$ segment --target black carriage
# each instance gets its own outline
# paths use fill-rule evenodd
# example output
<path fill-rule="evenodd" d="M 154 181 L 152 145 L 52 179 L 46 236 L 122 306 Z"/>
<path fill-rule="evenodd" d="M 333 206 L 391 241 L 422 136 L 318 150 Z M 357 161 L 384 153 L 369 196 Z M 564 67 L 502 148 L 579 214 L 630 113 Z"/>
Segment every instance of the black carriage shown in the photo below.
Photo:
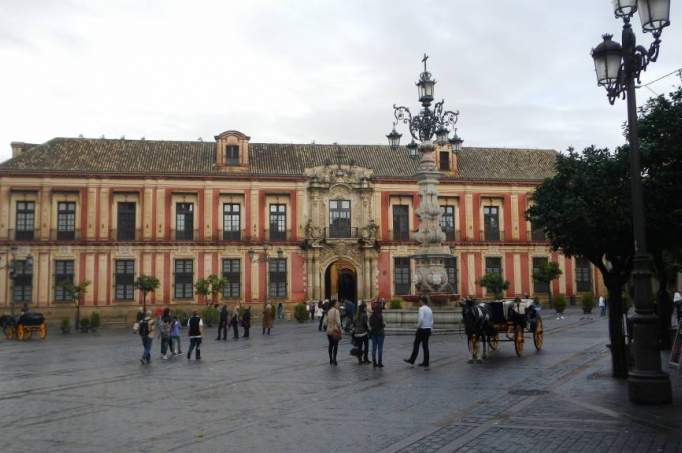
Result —
<path fill-rule="evenodd" d="M 534 345 L 537 351 L 541 350 L 543 343 L 543 326 L 542 319 L 538 310 L 531 299 L 523 299 L 519 302 L 509 299 L 496 301 L 485 302 L 489 312 L 491 329 L 489 346 L 495 352 L 500 342 L 513 342 L 517 356 L 521 356 L 523 352 L 526 334 L 532 336 Z M 468 340 L 469 351 L 473 352 L 478 350 L 478 339 L 476 335 L 471 335 Z"/>
<path fill-rule="evenodd" d="M 44 316 L 39 313 L 33 313 L 29 312 L 16 316 L 5 315 L 0 318 L 0 324 L 7 339 L 11 339 L 15 338 L 20 341 L 31 337 L 35 331 L 41 339 L 45 339 L 47 334 L 47 327 Z"/>

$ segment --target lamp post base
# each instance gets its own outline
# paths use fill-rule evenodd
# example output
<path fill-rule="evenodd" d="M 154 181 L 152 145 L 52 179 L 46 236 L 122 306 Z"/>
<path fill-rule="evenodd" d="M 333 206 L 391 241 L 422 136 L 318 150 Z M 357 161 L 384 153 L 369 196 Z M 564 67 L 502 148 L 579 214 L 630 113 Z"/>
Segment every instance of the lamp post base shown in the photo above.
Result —
<path fill-rule="evenodd" d="M 634 403 L 655 405 L 660 404 L 670 404 L 672 401 L 672 396 L 671 383 L 668 374 L 663 372 L 652 372 L 634 371 L 629 374 L 628 381 L 628 391 L 630 401 Z"/>

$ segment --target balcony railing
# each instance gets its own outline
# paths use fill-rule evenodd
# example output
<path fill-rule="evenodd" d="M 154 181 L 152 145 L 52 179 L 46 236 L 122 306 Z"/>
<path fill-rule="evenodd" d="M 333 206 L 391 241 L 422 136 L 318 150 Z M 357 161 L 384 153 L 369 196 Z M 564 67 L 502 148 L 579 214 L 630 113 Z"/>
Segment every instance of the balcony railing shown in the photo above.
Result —
<path fill-rule="evenodd" d="M 398 230 L 400 231 L 392 230 L 388 230 L 388 236 L 385 240 L 394 241 L 405 241 L 407 242 L 412 241 L 416 241 L 415 235 L 418 231 L 406 231 Z"/>
<path fill-rule="evenodd" d="M 485 229 L 480 231 L 482 240 L 487 241 L 502 241 L 504 238 L 503 231 L 496 229 Z"/>
<path fill-rule="evenodd" d="M 335 227 L 326 227 L 324 230 L 324 235 L 325 239 L 354 239 L 358 238 L 358 228 L 356 227 L 341 228 Z"/>
<path fill-rule="evenodd" d="M 460 239 L 460 231 L 456 229 L 442 229 L 445 234 L 445 241 L 448 242 L 459 241 Z"/>
<path fill-rule="evenodd" d="M 10 229 L 8 232 L 8 238 L 19 241 L 31 241 L 38 240 L 40 236 L 39 230 L 20 230 Z"/>
<path fill-rule="evenodd" d="M 239 241 L 243 239 L 245 237 L 244 230 L 221 230 L 220 232 L 219 230 L 221 240 L 226 241 Z"/>
<path fill-rule="evenodd" d="M 116 229 L 112 229 L 110 237 L 116 241 L 136 241 L 143 239 L 142 229 L 124 230 Z"/>
<path fill-rule="evenodd" d="M 291 230 L 277 231 L 279 230 L 265 230 L 265 239 L 269 241 L 285 241 L 290 240 L 291 236 Z"/>
<path fill-rule="evenodd" d="M 193 241 L 198 235 L 196 230 L 181 230 L 171 229 L 171 235 L 170 239 L 174 241 Z"/>
<path fill-rule="evenodd" d="M 534 241 L 544 242 L 547 240 L 545 234 L 544 230 L 540 229 L 531 229 L 530 232 L 529 236 L 533 242 Z"/>
<path fill-rule="evenodd" d="M 80 240 L 81 238 L 80 229 L 67 230 L 51 229 L 50 232 L 50 240 L 57 241 L 71 241 Z"/>

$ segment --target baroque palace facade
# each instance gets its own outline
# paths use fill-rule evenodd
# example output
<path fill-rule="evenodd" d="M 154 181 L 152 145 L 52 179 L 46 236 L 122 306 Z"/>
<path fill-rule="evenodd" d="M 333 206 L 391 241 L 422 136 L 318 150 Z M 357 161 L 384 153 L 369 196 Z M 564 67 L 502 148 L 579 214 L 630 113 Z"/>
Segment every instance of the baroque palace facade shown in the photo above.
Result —
<path fill-rule="evenodd" d="M 419 158 L 404 148 L 373 145 L 309 145 L 250 143 L 250 138 L 239 131 L 227 131 L 215 137 L 215 142 L 192 142 L 112 139 L 56 138 L 42 144 L 12 143 L 13 158 L 0 165 L 0 310 L 25 303 L 51 316 L 72 308 L 59 282 L 92 282 L 82 303 L 86 309 L 95 307 L 105 316 L 118 316 L 137 310 L 143 296 L 133 288 L 134 278 L 142 274 L 157 276 L 161 287 L 147 299 L 151 306 L 165 304 L 187 308 L 200 302 L 192 284 L 211 273 L 225 276 L 229 282 L 222 294 L 222 302 L 260 304 L 266 301 L 288 304 L 333 297 L 357 299 L 394 298 L 413 292 L 414 254 L 418 202 L 416 176 Z M 511 283 L 507 295 L 544 293 L 546 289 L 532 279 L 532 270 L 546 260 L 557 261 L 564 273 L 553 285 L 553 292 L 569 295 L 597 291 L 598 275 L 588 262 L 551 252 L 541 234 L 523 218 L 535 186 L 552 173 L 556 151 L 548 150 L 465 148 L 456 152 L 447 144 L 437 149 L 438 162 L 442 175 L 439 191 L 444 214 L 442 225 L 453 254 L 446 264 L 453 293 L 484 297 L 486 292 L 475 283 L 486 272 L 500 272 Z"/>

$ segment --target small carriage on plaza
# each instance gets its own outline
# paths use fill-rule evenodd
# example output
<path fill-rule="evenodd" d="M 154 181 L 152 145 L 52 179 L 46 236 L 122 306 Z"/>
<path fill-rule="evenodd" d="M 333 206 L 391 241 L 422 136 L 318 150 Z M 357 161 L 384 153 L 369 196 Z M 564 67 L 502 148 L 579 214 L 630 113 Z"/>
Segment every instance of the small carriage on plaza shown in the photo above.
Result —
<path fill-rule="evenodd" d="M 486 341 L 492 351 L 496 350 L 500 342 L 513 342 L 516 354 L 520 357 L 523 353 L 526 334 L 532 338 L 536 350 L 540 351 L 543 345 L 543 325 L 539 307 L 535 305 L 532 299 L 506 299 L 494 301 L 484 302 L 479 305 L 486 314 L 486 321 L 484 331 L 478 334 L 467 332 L 469 350 L 476 359 L 479 342 Z M 485 343 L 484 346 L 484 357 L 485 355 Z"/>
<path fill-rule="evenodd" d="M 41 340 L 46 338 L 47 332 L 47 327 L 44 316 L 39 313 L 25 312 L 18 316 L 5 315 L 0 317 L 0 325 L 6 338 L 11 339 L 15 338 L 20 341 L 32 337 L 34 331 Z"/>

